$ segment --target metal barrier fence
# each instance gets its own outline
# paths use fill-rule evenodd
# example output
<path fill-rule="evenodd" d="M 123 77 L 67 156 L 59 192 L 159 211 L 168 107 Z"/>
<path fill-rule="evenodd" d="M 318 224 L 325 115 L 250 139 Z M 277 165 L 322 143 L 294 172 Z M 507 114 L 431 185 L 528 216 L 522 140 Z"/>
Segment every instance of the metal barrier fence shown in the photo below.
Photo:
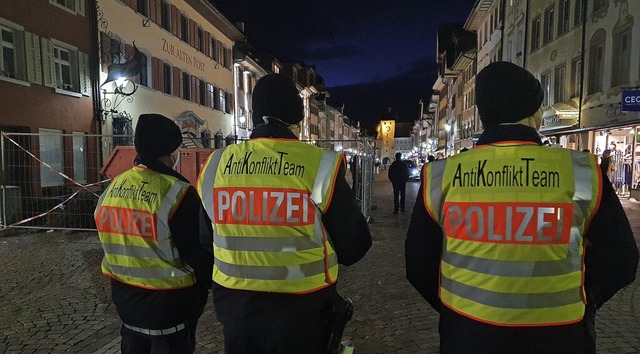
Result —
<path fill-rule="evenodd" d="M 93 213 L 99 196 L 109 183 L 109 178 L 101 172 L 103 166 L 117 146 L 133 146 L 133 137 L 122 135 L 107 136 L 103 135 L 44 133 L 14 133 L 2 132 L 0 138 L 0 230 L 8 228 L 22 228 L 80 230 L 95 231 Z M 363 214 L 369 221 L 371 208 L 371 197 L 375 158 L 372 142 L 366 138 L 359 140 L 339 140 L 310 142 L 322 147 L 345 151 L 350 162 L 351 181 Z M 205 149 L 182 148 L 181 159 L 197 165 L 202 162 L 202 157 L 193 157 L 194 153 Z M 183 145 L 193 146 L 188 142 L 194 139 L 186 139 Z M 126 164 L 133 160 L 127 155 Z M 209 146 L 215 146 L 215 142 L 211 141 Z M 194 172 L 191 179 L 198 174 Z"/>

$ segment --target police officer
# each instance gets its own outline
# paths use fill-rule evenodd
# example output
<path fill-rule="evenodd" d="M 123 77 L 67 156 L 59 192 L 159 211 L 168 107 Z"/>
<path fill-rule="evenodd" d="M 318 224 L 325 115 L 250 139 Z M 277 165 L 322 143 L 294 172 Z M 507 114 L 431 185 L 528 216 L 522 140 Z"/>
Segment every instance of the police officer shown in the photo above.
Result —
<path fill-rule="evenodd" d="M 121 328 L 121 353 L 192 353 L 195 349 L 196 323 L 205 306 L 210 285 L 213 260 L 207 249 L 201 246 L 200 237 L 208 238 L 211 232 L 210 224 L 196 191 L 185 178 L 171 168 L 173 161 L 172 155 L 182 143 L 181 131 L 174 122 L 160 114 L 141 114 L 138 120 L 134 137 L 136 153 L 135 166 L 114 178 L 99 200 L 95 213 L 95 220 L 105 255 L 102 264 L 102 273 L 111 278 L 112 297 L 123 324 Z"/>
<path fill-rule="evenodd" d="M 293 80 L 278 74 L 263 76 L 256 84 L 252 99 L 254 128 L 250 140 L 215 151 L 205 165 L 198 181 L 198 189 L 213 224 L 214 234 L 213 244 L 214 250 L 213 295 L 217 318 L 224 326 L 225 353 L 327 353 L 328 326 L 338 278 L 338 264 L 350 265 L 360 260 L 371 246 L 371 236 L 365 219 L 345 178 L 346 164 L 344 155 L 300 142 L 293 132 L 303 117 L 302 101 Z"/>
<path fill-rule="evenodd" d="M 619 290 L 634 280 L 638 259 L 638 252 L 628 220 L 619 200 L 600 171 L 595 156 L 581 152 L 543 146 L 537 131 L 541 124 L 541 104 L 544 94 L 539 81 L 525 69 L 508 62 L 495 62 L 483 69 L 476 77 L 476 103 L 484 129 L 475 149 L 427 165 L 406 239 L 406 277 L 431 306 L 440 313 L 440 353 L 595 353 L 595 311 Z"/>

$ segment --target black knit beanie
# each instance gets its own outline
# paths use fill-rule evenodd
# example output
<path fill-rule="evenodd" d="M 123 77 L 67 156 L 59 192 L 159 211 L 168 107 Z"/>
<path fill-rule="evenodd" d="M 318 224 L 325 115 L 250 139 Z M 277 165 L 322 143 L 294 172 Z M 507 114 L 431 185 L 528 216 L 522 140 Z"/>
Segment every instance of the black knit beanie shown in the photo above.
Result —
<path fill-rule="evenodd" d="M 514 123 L 522 119 L 533 115 L 540 107 L 544 97 L 544 92 L 539 81 L 528 70 L 509 62 L 500 61 L 489 64 L 477 74 L 475 83 L 476 97 L 476 105 L 484 128 L 492 128 L 501 123 Z"/>
<path fill-rule="evenodd" d="M 181 131 L 174 121 L 160 114 L 140 114 L 135 130 L 134 144 L 136 150 L 139 155 L 149 158 L 157 158 L 169 155 L 175 151 L 182 144 L 182 136 Z"/>
<path fill-rule="evenodd" d="M 252 106 L 253 112 L 252 119 L 254 127 L 265 123 L 262 116 L 268 116 L 276 118 L 285 123 L 291 124 L 295 124 L 299 122 L 303 119 L 303 107 L 302 100 L 294 83 L 290 78 L 279 74 L 271 74 L 263 77 L 258 80 L 254 88 L 252 96 Z"/>

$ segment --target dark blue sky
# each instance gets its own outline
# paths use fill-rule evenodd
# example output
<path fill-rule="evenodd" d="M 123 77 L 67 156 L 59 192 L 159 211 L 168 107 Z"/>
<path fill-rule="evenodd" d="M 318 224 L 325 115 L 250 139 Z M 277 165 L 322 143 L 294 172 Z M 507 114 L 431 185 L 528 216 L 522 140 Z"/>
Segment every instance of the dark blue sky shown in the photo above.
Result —
<path fill-rule="evenodd" d="M 245 34 L 252 45 L 260 51 L 273 56 L 284 62 L 297 61 L 314 66 L 332 95 L 330 104 L 339 108 L 344 102 L 346 112 L 351 119 L 374 124 L 390 107 L 397 112 L 401 121 L 409 121 L 419 114 L 418 102 L 420 98 L 429 99 L 430 89 L 436 79 L 436 44 L 437 28 L 440 23 L 465 22 L 476 0 L 278 0 L 209 0 L 232 22 L 244 22 Z M 415 90 L 408 89 L 407 85 L 416 85 Z"/>
<path fill-rule="evenodd" d="M 437 25 L 444 22 L 464 22 L 467 18 L 475 0 L 445 0 L 441 1 L 425 0 L 284 0 L 276 1 L 260 0 L 213 0 L 214 4 L 233 22 L 244 21 L 247 38 L 256 48 L 280 59 L 298 60 L 316 66 L 318 73 L 323 76 L 327 87 L 332 87 L 378 81 L 403 74 L 429 62 L 435 62 L 436 52 L 435 42 Z"/>

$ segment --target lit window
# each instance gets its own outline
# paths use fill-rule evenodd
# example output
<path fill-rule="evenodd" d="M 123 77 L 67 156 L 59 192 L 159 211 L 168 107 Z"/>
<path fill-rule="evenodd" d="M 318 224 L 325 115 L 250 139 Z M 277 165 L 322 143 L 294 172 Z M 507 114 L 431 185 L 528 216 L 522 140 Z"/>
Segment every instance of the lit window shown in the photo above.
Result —
<path fill-rule="evenodd" d="M 77 87 L 74 87 L 74 84 L 72 76 L 72 64 L 71 60 L 72 52 L 64 48 L 54 46 L 54 61 L 55 65 L 56 85 L 57 89 L 62 89 L 68 91 L 79 91 Z"/>
<path fill-rule="evenodd" d="M 16 55 L 16 48 L 15 44 L 16 40 L 13 29 L 2 26 L 0 26 L 0 30 L 1 34 L 0 39 L 0 76 L 12 78 L 17 78 Z"/>
<path fill-rule="evenodd" d="M 544 97 L 543 101 L 542 106 L 548 106 L 549 104 L 550 84 L 550 74 L 551 73 L 547 72 L 541 75 L 541 79 L 540 80 L 544 93 Z"/>

